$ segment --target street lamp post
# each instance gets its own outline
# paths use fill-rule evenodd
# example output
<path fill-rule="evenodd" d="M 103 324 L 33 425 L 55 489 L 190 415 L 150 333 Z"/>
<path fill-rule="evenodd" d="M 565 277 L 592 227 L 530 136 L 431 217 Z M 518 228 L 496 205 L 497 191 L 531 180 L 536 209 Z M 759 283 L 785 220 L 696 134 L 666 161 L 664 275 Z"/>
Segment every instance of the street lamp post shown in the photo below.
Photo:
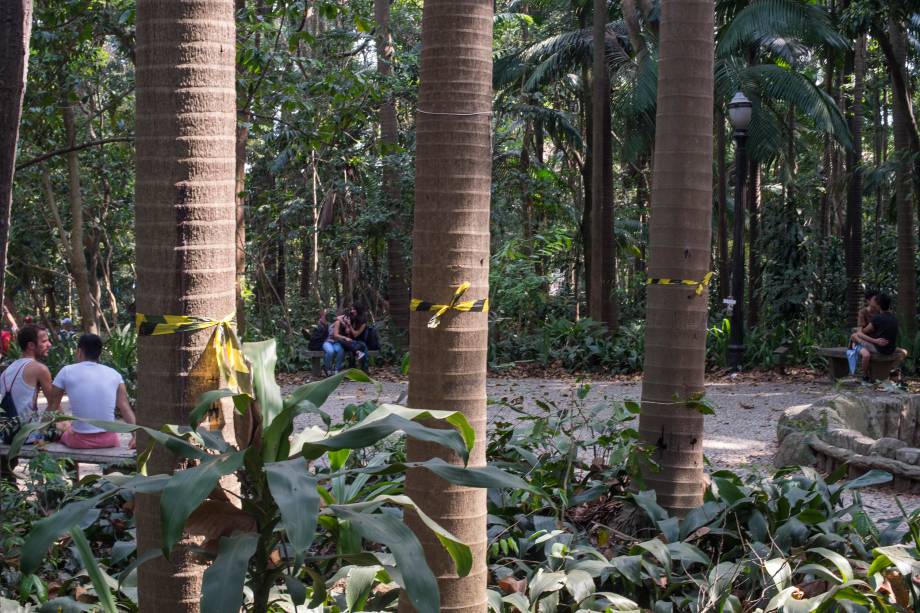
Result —
<path fill-rule="evenodd" d="M 745 144 L 752 113 L 752 103 L 740 90 L 728 104 L 729 120 L 734 129 L 734 138 L 736 142 L 736 163 L 735 184 L 732 289 L 734 301 L 731 318 L 731 333 L 729 342 L 727 359 L 729 368 L 736 371 L 740 370 L 743 364 L 745 351 L 744 342 L 744 227 L 745 220 L 744 189 L 747 165 Z"/>

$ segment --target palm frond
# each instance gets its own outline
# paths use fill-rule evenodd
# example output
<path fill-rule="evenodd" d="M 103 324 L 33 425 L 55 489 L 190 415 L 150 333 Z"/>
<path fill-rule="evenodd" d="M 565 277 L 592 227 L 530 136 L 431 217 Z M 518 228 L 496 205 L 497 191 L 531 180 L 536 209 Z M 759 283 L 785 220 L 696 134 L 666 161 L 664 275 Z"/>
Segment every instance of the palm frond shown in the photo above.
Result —
<path fill-rule="evenodd" d="M 779 38 L 798 39 L 808 46 L 828 46 L 839 49 L 849 48 L 849 41 L 834 25 L 824 7 L 799 0 L 755 0 L 739 11 L 732 21 L 719 33 L 716 55 L 723 58 L 751 45 L 762 45 Z"/>
<path fill-rule="evenodd" d="M 753 102 L 753 112 L 747 135 L 747 152 L 753 160 L 766 163 L 773 160 L 786 145 L 784 124 L 775 111 L 761 100 L 754 97 Z"/>
<path fill-rule="evenodd" d="M 543 106 L 530 104 L 515 104 L 502 109 L 501 112 L 506 112 L 541 122 L 544 129 L 549 134 L 558 142 L 567 142 L 576 148 L 582 148 L 584 144 L 581 134 L 570 114 L 562 111 Z"/>
<path fill-rule="evenodd" d="M 844 146 L 848 148 L 852 146 L 852 138 L 846 121 L 834 100 L 812 81 L 800 73 L 772 64 L 765 64 L 746 67 L 742 74 L 742 86 L 745 91 L 756 90 L 763 99 L 784 101 L 795 106 L 797 111 L 809 117 L 814 121 L 816 129 L 828 133 Z"/>

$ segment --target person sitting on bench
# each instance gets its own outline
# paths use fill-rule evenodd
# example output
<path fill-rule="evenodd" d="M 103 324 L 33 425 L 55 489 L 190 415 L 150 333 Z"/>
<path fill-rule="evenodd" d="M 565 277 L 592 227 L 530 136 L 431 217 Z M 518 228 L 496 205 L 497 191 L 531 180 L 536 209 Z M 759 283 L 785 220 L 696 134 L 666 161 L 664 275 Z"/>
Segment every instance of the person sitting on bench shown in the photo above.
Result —
<path fill-rule="evenodd" d="M 865 328 L 854 333 L 851 338 L 853 342 L 861 344 L 860 355 L 863 373 L 863 381 L 872 382 L 869 373 L 869 364 L 872 354 L 890 355 L 895 353 L 898 333 L 898 322 L 896 316 L 890 312 L 891 297 L 884 293 L 879 293 L 871 298 L 870 302 L 879 312 L 872 316 L 871 320 Z"/>
<path fill-rule="evenodd" d="M 77 363 L 63 367 L 54 379 L 49 404 L 49 410 L 57 410 L 64 394 L 68 394 L 72 416 L 78 418 L 109 421 L 114 421 L 116 407 L 125 423 L 136 424 L 136 417 L 131 408 L 122 376 L 115 370 L 98 362 L 104 346 L 100 337 L 94 334 L 83 334 L 78 340 L 76 353 Z M 63 432 L 60 442 L 69 447 L 80 449 L 117 448 L 120 444 L 119 435 L 78 420 L 61 424 Z M 128 447 L 135 447 L 135 439 L 133 435 Z"/>
<path fill-rule="evenodd" d="M 5 443 L 9 443 L 22 424 L 35 419 L 38 413 L 37 404 L 37 394 L 40 389 L 47 399 L 52 391 L 50 370 L 41 362 L 47 356 L 51 346 L 48 331 L 37 325 L 26 325 L 19 329 L 17 336 L 17 343 L 21 349 L 21 357 L 9 365 L 0 376 L 0 406 L 3 410 L 3 423 L 0 432 Z"/>

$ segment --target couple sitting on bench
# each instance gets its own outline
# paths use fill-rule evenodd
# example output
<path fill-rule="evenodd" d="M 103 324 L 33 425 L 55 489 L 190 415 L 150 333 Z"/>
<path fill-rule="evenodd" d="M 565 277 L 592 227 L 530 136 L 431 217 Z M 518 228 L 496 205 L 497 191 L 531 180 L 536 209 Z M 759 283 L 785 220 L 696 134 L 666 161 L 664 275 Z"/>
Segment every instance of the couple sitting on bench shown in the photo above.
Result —
<path fill-rule="evenodd" d="M 323 375 L 328 376 L 343 370 L 346 356 L 353 365 L 356 359 L 362 370 L 368 372 L 368 352 L 380 349 L 376 330 L 369 324 L 363 305 L 355 305 L 345 309 L 342 314 L 336 315 L 335 311 L 324 312 L 310 334 L 308 349 L 315 351 L 323 350 Z"/>
<path fill-rule="evenodd" d="M 29 324 L 18 331 L 17 342 L 22 349 L 21 357 L 8 366 L 0 376 L 0 402 L 5 423 L 4 442 L 11 440 L 19 424 L 34 420 L 38 416 L 37 395 L 40 389 L 48 402 L 47 410 L 53 412 L 59 410 L 64 393 L 68 395 L 72 415 L 77 418 L 114 421 L 116 407 L 126 423 L 135 424 L 136 419 L 129 402 L 122 376 L 115 370 L 99 363 L 103 345 L 101 338 L 94 334 L 84 334 L 79 338 L 76 351 L 76 363 L 63 367 L 52 382 L 50 370 L 41 362 L 52 346 L 46 329 Z M 71 448 L 90 449 L 119 447 L 120 441 L 117 433 L 108 432 L 79 420 L 59 422 L 60 442 Z M 133 435 L 129 447 L 134 447 L 135 441 Z"/>
<path fill-rule="evenodd" d="M 896 316 L 890 311 L 891 299 L 887 294 L 870 290 L 865 293 L 866 305 L 858 314 L 858 327 L 851 336 L 851 347 L 850 351 L 857 352 L 862 366 L 863 381 L 871 383 L 870 370 L 870 363 L 873 355 L 889 356 L 896 353 L 906 354 L 905 350 L 897 348 L 898 324 Z M 855 365 L 851 360 L 851 373 L 854 369 Z"/>

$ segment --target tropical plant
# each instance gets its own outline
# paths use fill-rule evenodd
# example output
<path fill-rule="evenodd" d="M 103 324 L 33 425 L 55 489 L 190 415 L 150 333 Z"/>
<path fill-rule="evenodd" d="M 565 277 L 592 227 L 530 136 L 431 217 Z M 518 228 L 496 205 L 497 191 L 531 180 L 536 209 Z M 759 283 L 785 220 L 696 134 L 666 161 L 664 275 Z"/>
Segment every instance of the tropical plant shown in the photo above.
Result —
<path fill-rule="evenodd" d="M 455 466 L 437 458 L 422 461 L 390 462 L 385 454 L 357 469 L 344 466 L 350 450 L 369 447 L 400 431 L 410 438 L 445 447 L 466 463 L 475 445 L 475 430 L 460 412 L 415 410 L 385 404 L 352 426 L 324 431 L 315 427 L 293 434 L 295 416 L 316 411 L 344 379 L 369 381 L 362 372 L 354 370 L 301 386 L 285 397 L 274 379 L 275 342 L 247 343 L 246 354 L 252 360 L 255 382 L 255 398 L 225 390 L 205 392 L 191 415 L 189 426 L 168 425 L 158 429 L 113 422 L 90 422 L 113 432 L 143 431 L 157 445 L 193 466 L 172 475 L 144 473 L 152 448 L 140 455 L 138 476 L 106 476 L 111 486 L 92 496 L 66 505 L 56 514 L 36 522 L 21 548 L 21 571 L 30 575 L 38 569 L 52 544 L 68 530 L 80 547 L 80 525 L 87 512 L 118 494 L 160 493 L 162 547 L 139 549 L 136 567 L 172 553 L 185 532 L 204 536 L 203 552 L 212 561 L 202 580 L 201 609 L 204 613 L 236 612 L 244 603 L 244 586 L 249 586 L 252 611 L 267 612 L 281 582 L 288 587 L 286 598 L 299 607 L 310 597 L 312 608 L 327 601 L 325 574 L 336 560 L 374 568 L 373 577 L 385 566 L 389 575 L 404 588 L 405 597 L 417 611 L 439 611 L 439 588 L 418 539 L 399 518 L 401 509 L 415 514 L 445 551 L 459 576 L 468 576 L 472 565 L 472 550 L 423 512 L 410 497 L 399 494 L 385 481 L 409 469 L 428 471 L 449 483 L 470 488 L 510 487 L 531 490 L 526 482 L 492 467 Z M 215 402 L 230 397 L 239 413 L 260 411 L 262 436 L 246 445 L 236 446 L 225 440 L 220 431 L 200 427 Z M 106 583 L 93 580 L 103 609 L 111 613 L 115 609 Z M 323 528 L 336 536 L 333 549 L 314 547 Z M 13 440 L 13 456 L 28 435 L 43 424 L 29 424 Z M 370 479 L 379 476 L 386 480 L 377 482 L 372 496 L 356 499 Z M 363 541 L 380 543 L 389 549 L 389 556 L 364 548 Z M 238 491 L 226 489 L 224 477 L 236 474 L 241 485 Z M 101 572 L 85 553 L 80 555 L 91 577 Z M 330 468 L 310 471 L 310 463 Z M 239 497 L 240 507 L 230 500 Z"/>

